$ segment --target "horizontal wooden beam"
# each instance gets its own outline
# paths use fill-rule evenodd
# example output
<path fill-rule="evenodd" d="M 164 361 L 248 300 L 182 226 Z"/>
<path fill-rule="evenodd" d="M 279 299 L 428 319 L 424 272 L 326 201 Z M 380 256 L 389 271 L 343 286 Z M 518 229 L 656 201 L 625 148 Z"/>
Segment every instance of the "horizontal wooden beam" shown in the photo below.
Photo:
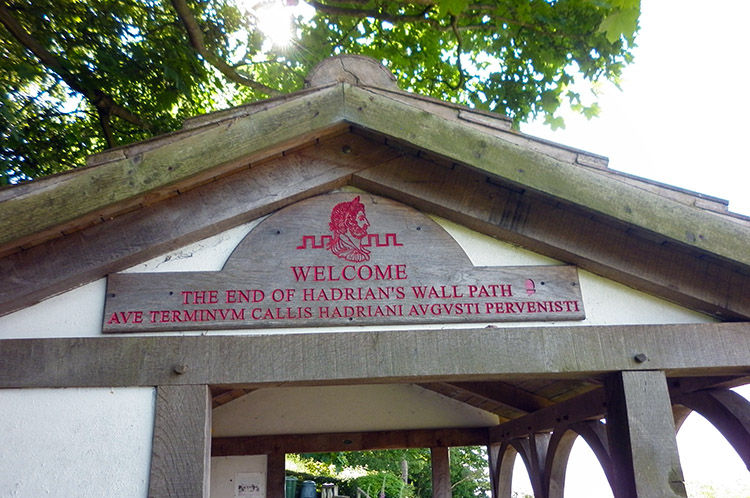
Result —
<path fill-rule="evenodd" d="M 70 234 L 0 258 L 0 271 L 5 285 L 0 286 L 0 315 L 31 305 L 45 298 L 76 287 L 193 242 L 254 219 L 299 200 L 345 185 L 350 175 L 363 166 L 394 158 L 400 152 L 347 132 L 258 165 L 251 164 L 243 170 L 192 190 Z"/>
<path fill-rule="evenodd" d="M 750 269 L 698 250 L 692 250 L 663 236 L 573 205 L 564 203 L 468 167 L 414 159 L 407 156 L 356 173 L 353 177 L 353 184 L 374 193 L 393 197 L 421 210 L 434 213 L 481 232 L 580 267 L 635 288 L 670 300 L 684 306 L 724 318 L 750 320 Z"/>
<path fill-rule="evenodd" d="M 249 388 L 265 384 L 292 385 L 400 382 L 417 383 L 443 381 L 507 380 L 532 377 L 583 378 L 612 371 L 659 369 L 672 376 L 747 375 L 750 367 L 750 322 L 735 323 L 499 328 L 425 330 L 351 331 L 292 334 L 74 338 L 0 340 L 0 387 L 147 386 L 171 384 L 203 384 Z M 341 361 L 341 358 L 357 358 L 357 361 Z"/>
<path fill-rule="evenodd" d="M 459 428 L 455 429 L 428 429 L 316 434 L 270 435 L 212 438 L 212 456 L 225 456 L 276 453 L 297 453 L 351 451 L 410 448 L 426 448 L 438 446 L 448 447 L 486 445 L 488 428 Z"/>
<path fill-rule="evenodd" d="M 520 437 L 525 437 L 533 433 L 551 431 L 556 427 L 565 426 L 587 420 L 603 418 L 606 412 L 606 396 L 604 389 L 600 388 L 548 407 L 489 429 L 489 438 L 491 443 L 501 442 Z"/>

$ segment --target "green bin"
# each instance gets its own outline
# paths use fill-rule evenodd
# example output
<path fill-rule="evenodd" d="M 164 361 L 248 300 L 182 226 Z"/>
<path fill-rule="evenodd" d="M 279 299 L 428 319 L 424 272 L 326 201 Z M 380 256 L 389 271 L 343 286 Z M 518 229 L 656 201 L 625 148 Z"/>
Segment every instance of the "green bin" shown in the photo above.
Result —
<path fill-rule="evenodd" d="M 296 494 L 296 490 L 297 484 L 298 479 L 293 476 L 287 476 L 285 479 L 285 498 L 295 498 Z"/>

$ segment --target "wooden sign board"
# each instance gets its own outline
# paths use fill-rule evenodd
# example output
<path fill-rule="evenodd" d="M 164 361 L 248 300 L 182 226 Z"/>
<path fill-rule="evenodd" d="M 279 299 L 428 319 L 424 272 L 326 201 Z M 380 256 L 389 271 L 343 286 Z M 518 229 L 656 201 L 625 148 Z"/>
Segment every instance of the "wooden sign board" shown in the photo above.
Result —
<path fill-rule="evenodd" d="M 369 194 L 338 193 L 315 197 L 280 210 L 255 227 L 238 245 L 220 272 L 125 273 L 109 275 L 103 327 L 104 333 L 282 327 L 561 320 L 580 320 L 585 318 L 576 267 L 565 266 L 474 267 L 460 246 L 445 230 L 428 217 L 402 204 Z"/>

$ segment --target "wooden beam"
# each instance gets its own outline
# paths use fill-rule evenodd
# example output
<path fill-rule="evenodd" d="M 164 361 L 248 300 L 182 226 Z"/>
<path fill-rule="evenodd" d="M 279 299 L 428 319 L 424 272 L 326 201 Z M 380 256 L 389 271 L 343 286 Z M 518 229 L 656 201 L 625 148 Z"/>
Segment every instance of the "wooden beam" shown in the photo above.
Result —
<path fill-rule="evenodd" d="M 194 385 L 190 386 L 157 386 L 156 409 L 148 497 L 160 498 L 209 497 L 210 462 L 210 444 L 211 416 L 209 388 L 205 385 Z"/>
<path fill-rule="evenodd" d="M 406 105 L 380 91 L 361 88 L 344 84 L 345 114 L 348 121 L 369 130 L 374 130 L 435 154 L 477 169 L 483 174 L 534 190 L 572 205 L 582 205 L 592 212 L 665 237 L 686 246 L 741 263 L 746 269 L 750 268 L 750 253 L 746 250 L 750 241 L 750 230 L 734 220 L 690 206 L 626 183 L 612 175 L 566 163 L 498 138 L 479 130 L 451 121 L 413 105 Z"/>
<path fill-rule="evenodd" d="M 255 390 L 253 389 L 243 389 L 231 389 L 223 390 L 219 393 L 212 396 L 212 409 L 222 405 L 246 395 Z"/>
<path fill-rule="evenodd" d="M 278 435 L 245 436 L 214 438 L 212 445 L 212 456 L 224 456 L 272 453 L 301 453 L 413 448 L 428 448 L 436 446 L 466 446 L 485 445 L 487 441 L 487 428 L 465 428 L 461 429 L 427 429 L 345 433 Z"/>
<path fill-rule="evenodd" d="M 221 178 L 198 189 L 191 190 L 71 234 L 0 258 L 0 270 L 6 285 L 0 286 L 0 315 L 31 305 L 45 298 L 100 278 L 171 250 L 257 218 L 291 203 L 345 185 L 353 172 L 367 165 L 392 158 L 400 152 L 352 134 L 345 134 L 288 154 L 277 159 L 247 168 L 235 174 Z"/>
<path fill-rule="evenodd" d="M 40 180 L 1 193 L 0 219 L 15 221 L 0 225 L 0 250 L 25 245 L 44 235 L 51 236 L 74 229 L 103 215 L 112 216 L 111 205 L 118 205 L 118 209 L 136 206 L 147 196 L 158 196 L 184 182 L 199 182 L 239 168 L 250 162 L 279 153 L 294 144 L 310 140 L 323 130 L 341 121 L 342 94 L 340 87 L 328 87 L 293 98 L 244 119 L 231 119 L 199 129 L 164 136 L 134 147 L 127 147 L 110 152 L 120 160 Z"/>
<path fill-rule="evenodd" d="M 441 446 L 430 448 L 431 457 L 432 495 L 433 498 L 451 498 L 452 494 L 450 470 L 450 456 L 448 447 Z"/>
<path fill-rule="evenodd" d="M 719 317 L 738 319 L 750 319 L 750 267 L 737 264 L 696 249 L 690 249 L 663 236 L 638 227 L 549 197 L 489 175 L 488 171 L 478 171 L 458 164 L 446 165 L 403 157 L 357 173 L 353 177 L 354 185 L 374 193 L 393 197 L 424 211 L 434 213 L 474 229 L 585 269 L 635 288 Z M 736 234 L 743 242 L 743 252 L 750 243 L 747 235 Z"/>
<path fill-rule="evenodd" d="M 267 454 L 266 485 L 266 498 L 285 498 L 285 454 L 280 452 L 275 452 Z"/>
<path fill-rule="evenodd" d="M 531 412 L 553 405 L 552 401 L 541 396 L 539 396 L 504 382 L 454 382 L 448 384 L 454 387 L 458 388 L 482 397 L 507 404 L 525 412 Z"/>
<path fill-rule="evenodd" d="M 518 409 L 512 405 L 476 394 L 470 391 L 461 389 L 454 387 L 454 383 L 449 383 L 442 382 L 438 383 L 421 383 L 417 386 L 432 391 L 453 400 L 496 414 L 502 422 L 525 415 L 526 412 Z"/>
<path fill-rule="evenodd" d="M 681 497 L 687 496 L 676 443 L 674 423 L 666 380 L 663 371 L 628 371 L 615 373 L 609 376 L 606 383 L 607 415 L 606 428 L 613 465 L 614 481 L 613 491 L 616 498 L 629 498 L 638 496 Z"/>
<path fill-rule="evenodd" d="M 636 325 L 415 330 L 362 331 L 354 329 L 343 333 L 305 333 L 299 334 L 73 338 L 0 340 L 0 387 L 138 386 L 200 384 L 248 388 L 271 383 L 279 385 L 460 381 L 517 379 L 539 377 L 578 379 L 620 370 L 660 368 L 671 376 L 716 375 L 747 375 L 750 358 L 750 322 L 664 325 Z M 640 352 L 649 359 L 641 364 L 633 356 Z M 358 357 L 358 362 L 341 362 L 340 357 Z"/>
<path fill-rule="evenodd" d="M 605 393 L 601 388 L 529 414 L 525 416 L 491 428 L 489 432 L 490 442 L 497 443 L 517 438 L 523 438 L 530 434 L 551 431 L 560 426 L 564 426 L 583 421 L 602 418 L 606 411 Z"/>

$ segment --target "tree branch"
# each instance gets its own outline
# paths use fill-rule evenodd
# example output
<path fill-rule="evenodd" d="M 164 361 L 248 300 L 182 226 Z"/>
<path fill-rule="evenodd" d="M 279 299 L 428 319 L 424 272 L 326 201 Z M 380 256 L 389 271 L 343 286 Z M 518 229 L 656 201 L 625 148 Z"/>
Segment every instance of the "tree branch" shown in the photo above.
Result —
<path fill-rule="evenodd" d="M 114 136 L 112 128 L 109 114 L 101 108 L 97 108 L 97 112 L 100 124 L 104 133 L 105 139 L 109 148 L 113 147 L 115 143 Z"/>
<path fill-rule="evenodd" d="M 452 90 L 456 90 L 460 88 L 464 85 L 465 79 L 465 75 L 462 66 L 461 56 L 462 50 L 462 45 L 463 41 L 457 24 L 457 18 L 455 15 L 451 15 L 451 27 L 453 31 L 457 41 L 456 55 L 457 59 L 457 66 L 459 73 L 459 80 L 457 84 L 453 85 L 446 82 L 445 84 Z"/>
<path fill-rule="evenodd" d="M 138 116 L 115 102 L 111 96 L 99 90 L 92 75 L 85 73 L 76 74 L 70 71 L 57 56 L 50 52 L 28 33 L 20 24 L 6 7 L 5 2 L 0 0 L 0 21 L 13 37 L 40 60 L 42 64 L 55 73 L 73 90 L 83 95 L 97 110 L 100 114 L 104 112 L 107 116 L 114 115 L 139 127 L 148 130 L 152 128 L 151 124 L 143 120 Z M 111 138 L 103 124 L 103 131 L 109 145 L 112 146 Z"/>
<path fill-rule="evenodd" d="M 427 6 L 422 12 L 417 14 L 409 14 L 395 15 L 375 9 L 366 9 L 327 4 L 323 4 L 316 0 L 307 1 L 315 9 L 330 15 L 341 16 L 368 17 L 393 23 L 410 22 L 423 22 L 441 31 L 455 30 L 454 26 L 441 24 L 437 19 L 424 17 L 435 7 L 434 3 L 426 0 L 415 2 Z M 522 27 L 547 36 L 563 38 L 570 37 L 569 34 L 559 31 L 551 31 L 537 25 L 531 24 L 514 19 L 498 15 L 494 13 L 490 16 L 493 21 Z M 476 23 L 457 26 L 458 31 L 468 31 L 472 30 L 483 31 L 494 31 L 504 28 L 496 23 Z M 477 3 L 469 5 L 460 17 L 466 19 L 470 15 L 494 10 L 496 7 L 490 4 Z"/>
<path fill-rule="evenodd" d="M 186 30 L 190 43 L 194 50 L 206 60 L 210 64 L 217 69 L 228 79 L 234 82 L 251 88 L 271 96 L 281 95 L 281 92 L 254 80 L 240 73 L 220 57 L 212 53 L 207 49 L 202 31 L 185 0 L 171 0 L 172 5 L 176 11 Z"/>
<path fill-rule="evenodd" d="M 426 14 L 434 7 L 430 3 L 424 10 L 417 14 L 407 14 L 395 15 L 389 14 L 380 10 L 352 8 L 320 3 L 316 0 L 312 0 L 307 2 L 316 9 L 330 15 L 340 15 L 356 17 L 369 17 L 393 23 L 408 22 L 425 22 L 435 27 L 444 28 L 436 19 L 426 18 Z"/>

